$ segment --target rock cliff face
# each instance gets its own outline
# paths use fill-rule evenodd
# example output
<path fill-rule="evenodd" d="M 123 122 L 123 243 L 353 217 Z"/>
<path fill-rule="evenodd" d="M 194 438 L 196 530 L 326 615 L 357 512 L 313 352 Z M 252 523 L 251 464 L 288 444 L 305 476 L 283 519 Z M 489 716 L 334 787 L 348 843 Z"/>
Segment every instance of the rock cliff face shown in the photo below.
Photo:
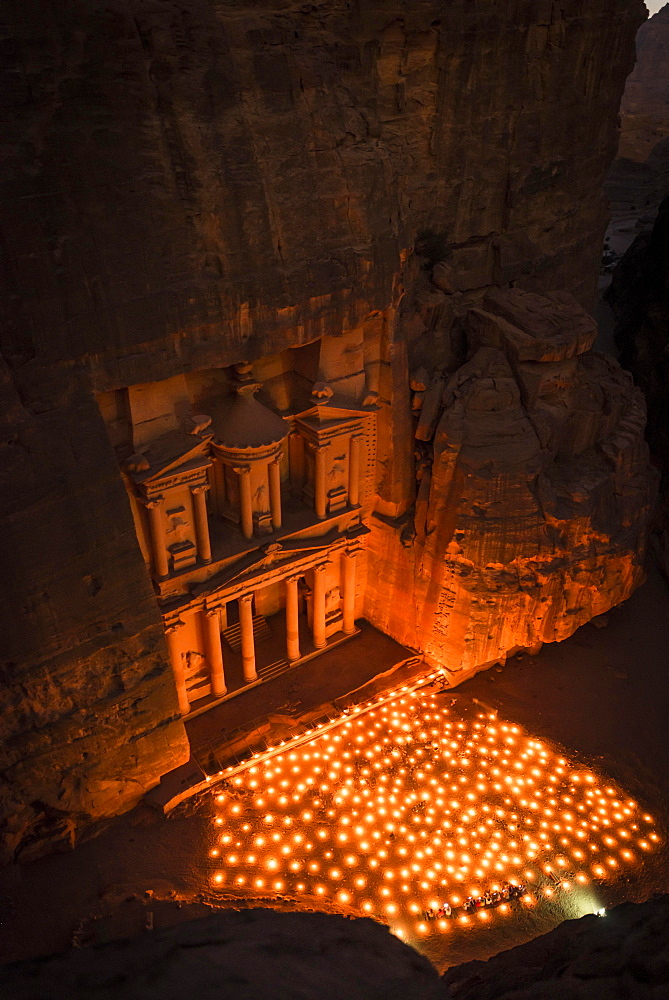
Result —
<path fill-rule="evenodd" d="M 619 156 L 639 162 L 667 161 L 669 155 L 669 3 L 640 27 L 637 37 L 637 63 L 626 84 L 621 105 L 621 130 Z"/>
<path fill-rule="evenodd" d="M 637 37 L 637 63 L 627 81 L 621 104 L 621 128 L 618 155 L 608 175 L 605 188 L 614 210 L 629 212 L 654 212 L 669 188 L 669 3 L 640 27 Z"/>
<path fill-rule="evenodd" d="M 584 623 L 627 597 L 643 578 L 641 558 L 656 486 L 643 436 L 646 411 L 641 393 L 612 359 L 590 351 L 596 332 L 595 323 L 566 292 L 545 297 L 515 289 L 492 292 L 463 316 L 467 360 L 449 376 L 414 374 L 418 486 L 414 517 L 399 533 L 394 525 L 375 526 L 371 537 L 374 556 L 392 586 L 368 592 L 368 617 L 378 626 L 446 668 L 455 682 L 521 648 L 538 649 L 544 641 L 562 640 Z"/>
<path fill-rule="evenodd" d="M 617 267 L 607 299 L 616 317 L 615 335 L 620 351 L 621 363 L 633 373 L 634 379 L 646 398 L 648 409 L 648 439 L 655 462 L 663 473 L 662 500 L 654 525 L 653 544 L 660 565 L 669 578 L 669 197 L 661 205 L 652 232 L 640 235 Z"/>
<path fill-rule="evenodd" d="M 1 731 L 4 748 L 0 813 L 6 818 L 5 857 L 30 837 L 69 834 L 75 825 L 129 807 L 162 773 L 188 756 L 157 610 L 116 463 L 94 395 L 191 371 L 247 361 L 375 323 L 383 350 L 379 356 L 378 511 L 387 518 L 404 514 L 413 499 L 408 373 L 432 343 L 442 371 L 449 368 L 448 315 L 470 309 L 491 286 L 570 290 L 583 305 L 592 305 L 604 220 L 600 183 L 615 148 L 617 107 L 644 9 L 641 0 L 513 0 L 509 2 L 345 2 L 173 3 L 105 0 L 24 4 L 9 0 L 1 5 L 3 49 L 1 99 L 14 124 L 5 131 L 2 181 L 2 530 L 4 559 Z M 601 486 L 577 485 L 575 468 L 556 470 L 536 499 L 515 478 L 519 462 L 541 463 L 556 425 L 548 418 L 534 431 L 518 398 L 537 389 L 534 375 L 521 385 L 500 342 L 485 343 L 454 383 L 434 445 L 434 494 L 415 530 L 427 533 L 447 471 L 464 410 L 501 406 L 511 422 L 505 492 L 522 494 L 526 551 L 537 546 L 530 523 L 561 536 L 560 546 L 596 522 Z M 415 244 L 429 264 L 443 262 L 440 297 L 417 347 L 411 307 L 397 314 L 402 291 L 422 279 L 411 253 Z M 622 557 L 614 553 L 609 604 L 635 581 L 625 536 Z M 600 371 L 611 386 L 620 378 L 604 361 L 586 355 L 575 363 L 582 395 Z M 510 556 L 496 527 L 490 587 L 509 587 L 504 567 Z M 566 610 L 600 608 L 576 582 Z M 453 552 L 452 573 L 464 573 L 473 552 Z M 542 638 L 567 634 L 545 614 Z M 493 451 L 489 418 L 481 417 L 477 432 Z M 580 509 L 562 539 L 561 511 Z M 439 551 L 431 540 L 423 558 L 437 569 Z M 585 424 L 601 445 L 605 420 Z M 476 521 L 477 486 L 463 505 Z M 471 312 L 471 336 L 490 322 Z M 506 642 L 496 635 L 483 655 L 494 655 Z M 561 500 L 543 516 L 546 493 Z M 433 390 L 429 404 L 439 414 L 442 398 Z M 448 595 L 439 570 L 434 594 Z M 525 606 L 535 613 L 542 600 L 530 595 Z"/>

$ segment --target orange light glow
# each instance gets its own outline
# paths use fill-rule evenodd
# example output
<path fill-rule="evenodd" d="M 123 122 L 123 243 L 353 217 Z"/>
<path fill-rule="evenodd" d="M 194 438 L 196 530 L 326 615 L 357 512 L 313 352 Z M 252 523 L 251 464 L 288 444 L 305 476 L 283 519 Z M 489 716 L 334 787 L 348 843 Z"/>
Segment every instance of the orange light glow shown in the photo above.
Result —
<path fill-rule="evenodd" d="M 406 688 L 351 711 L 338 719 L 222 774 L 229 784 L 215 794 L 217 843 L 227 846 L 221 857 L 218 846 L 208 852 L 220 870 L 210 876 L 214 886 L 251 898 L 263 889 L 301 900 L 302 905 L 345 906 L 348 911 L 393 921 L 393 933 L 406 939 L 444 933 L 453 926 L 472 927 L 503 918 L 520 906 L 531 907 L 557 893 L 588 883 L 588 875 L 573 868 L 589 869 L 595 879 L 604 880 L 636 862 L 635 851 L 648 852 L 660 841 L 647 816 L 619 790 L 530 737 L 522 729 L 466 705 L 459 715 L 438 692 Z M 220 866 L 232 869 L 228 878 Z"/>

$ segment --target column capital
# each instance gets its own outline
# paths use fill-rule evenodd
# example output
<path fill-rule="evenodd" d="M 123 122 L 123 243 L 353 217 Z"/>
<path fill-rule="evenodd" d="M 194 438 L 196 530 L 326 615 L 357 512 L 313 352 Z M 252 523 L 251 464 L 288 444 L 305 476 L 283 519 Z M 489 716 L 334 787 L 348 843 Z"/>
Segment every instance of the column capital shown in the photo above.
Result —
<path fill-rule="evenodd" d="M 251 469 L 249 465 L 243 465 L 241 466 L 233 466 L 233 470 L 236 474 L 241 476 L 246 474 L 250 474 Z"/>
<path fill-rule="evenodd" d="M 365 436 L 364 431 L 354 431 L 351 435 L 351 439 L 358 442 L 364 440 Z"/>
<path fill-rule="evenodd" d="M 190 487 L 191 493 L 196 494 L 202 494 L 206 492 L 210 489 L 210 485 L 207 483 L 203 484 L 198 484 Z"/>
<path fill-rule="evenodd" d="M 181 619 L 177 619 L 165 625 L 165 634 L 170 635 L 175 634 L 178 630 L 184 626 L 185 624 Z"/>
<path fill-rule="evenodd" d="M 204 612 L 207 618 L 213 618 L 219 615 L 219 610 L 221 610 L 218 607 L 214 608 L 204 608 Z"/>
<path fill-rule="evenodd" d="M 146 497 L 147 498 L 139 497 L 140 501 L 146 508 L 150 510 L 158 508 L 159 506 L 163 504 L 165 499 L 161 494 L 160 496 Z"/>
<path fill-rule="evenodd" d="M 282 452 L 280 451 L 273 456 L 269 459 L 269 464 L 279 466 L 281 462 L 282 456 Z"/>
<path fill-rule="evenodd" d="M 313 446 L 315 452 L 319 453 L 323 453 L 331 447 L 332 443 L 330 440 L 326 442 L 316 442 Z"/>
<path fill-rule="evenodd" d="M 249 604 L 253 600 L 254 594 L 245 594 L 236 599 L 241 604 Z"/>
<path fill-rule="evenodd" d="M 320 564 L 313 565 L 313 571 L 319 573 L 324 572 L 326 569 L 329 562 L 325 562 Z"/>

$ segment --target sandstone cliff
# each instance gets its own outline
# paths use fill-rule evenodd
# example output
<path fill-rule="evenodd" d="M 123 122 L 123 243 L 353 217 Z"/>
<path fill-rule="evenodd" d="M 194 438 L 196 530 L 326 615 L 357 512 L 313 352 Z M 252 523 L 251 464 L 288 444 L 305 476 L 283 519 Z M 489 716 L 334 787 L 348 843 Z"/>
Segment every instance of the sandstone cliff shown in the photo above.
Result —
<path fill-rule="evenodd" d="M 663 473 L 662 500 L 654 525 L 653 546 L 665 575 L 669 577 L 669 291 L 669 197 L 661 205 L 652 232 L 640 235 L 617 267 L 607 299 L 616 317 L 615 335 L 620 351 L 621 363 L 632 372 L 635 381 L 645 395 L 648 408 L 648 439 L 655 462 Z"/>
<path fill-rule="evenodd" d="M 414 516 L 399 529 L 393 522 L 375 524 L 372 535 L 374 557 L 391 586 L 368 591 L 367 616 L 380 628 L 425 653 L 431 662 L 445 667 L 453 683 L 519 649 L 537 649 L 544 642 L 564 639 L 582 624 L 626 598 L 643 579 L 642 556 L 656 485 L 644 440 L 645 408 L 642 394 L 613 360 L 590 350 L 596 334 L 595 323 L 566 292 L 548 297 L 518 290 L 492 292 L 462 317 L 467 360 L 450 373 L 414 376 L 417 415 L 415 432 L 419 481 Z"/>
<path fill-rule="evenodd" d="M 413 244 L 436 263 L 447 258 L 456 275 L 456 295 L 512 283 L 531 290 L 568 289 L 585 305 L 592 304 L 604 219 L 600 184 L 615 147 L 617 107 L 644 9 L 641 0 L 511 0 L 344 3 L 245 2 L 96 0 L 26 4 L 7 0 L 0 7 L 3 44 L 1 99 L 13 126 L 4 130 L 2 181 L 2 235 L 3 481 L 2 722 L 4 749 L 0 811 L 7 820 L 5 857 L 28 837 L 42 838 L 126 807 L 188 752 L 176 705 L 161 626 L 113 452 L 95 401 L 95 393 L 257 358 L 374 322 L 380 327 L 379 510 L 392 517 L 405 511 L 413 496 L 409 447 L 408 345 L 395 320 Z M 572 472 L 565 472 L 567 506 L 580 503 Z M 522 420 L 511 385 L 506 405 Z"/>
<path fill-rule="evenodd" d="M 621 128 L 618 155 L 607 177 L 605 188 L 614 210 L 632 213 L 653 213 L 669 188 L 669 3 L 640 27 L 637 37 L 637 63 L 627 81 L 621 104 Z"/>
<path fill-rule="evenodd" d="M 637 36 L 637 63 L 626 84 L 621 105 L 621 130 L 619 156 L 628 158 L 637 162 L 656 162 L 658 166 L 669 158 L 669 3 L 640 27 Z"/>

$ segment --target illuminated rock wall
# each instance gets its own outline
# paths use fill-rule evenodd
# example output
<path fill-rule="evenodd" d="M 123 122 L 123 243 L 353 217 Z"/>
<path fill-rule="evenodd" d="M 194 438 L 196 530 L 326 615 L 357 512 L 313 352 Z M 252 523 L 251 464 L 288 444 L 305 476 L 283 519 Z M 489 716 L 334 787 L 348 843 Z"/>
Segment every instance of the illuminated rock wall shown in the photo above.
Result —
<path fill-rule="evenodd" d="M 381 351 L 363 366 L 366 378 L 379 386 L 378 513 L 390 518 L 403 514 L 414 498 L 408 376 L 411 336 L 395 322 L 411 250 L 417 240 L 428 259 L 449 261 L 444 281 L 456 284 L 440 319 L 469 291 L 512 282 L 534 290 L 568 288 L 586 305 L 592 304 L 604 219 L 600 182 L 614 151 L 617 108 L 644 8 L 641 0 L 565 0 L 559 5 L 528 0 L 407 4 L 394 0 L 358 5 L 326 0 L 298 9 L 284 2 L 133 4 L 126 0 L 55 0 L 30 6 L 3 3 L 2 101 L 10 121 L 3 144 L 1 338 L 4 389 L 1 536 L 5 549 L 2 604 L 2 777 L 0 814 L 6 818 L 5 857 L 31 837 L 41 840 L 130 805 L 188 752 L 153 597 L 116 461 L 93 395 L 197 370 L 253 360 L 320 338 L 374 325 Z"/>
<path fill-rule="evenodd" d="M 642 560 L 657 484 L 644 439 L 645 404 L 630 377 L 610 357 L 589 351 L 596 334 L 595 323 L 566 292 L 545 296 L 515 290 L 493 292 L 461 319 L 468 358 L 454 373 L 423 377 L 416 395 L 417 499 L 413 517 L 401 523 L 375 522 L 371 542 L 372 560 L 389 586 L 367 590 L 366 616 L 375 624 L 445 668 L 453 684 L 515 651 L 566 638 L 581 625 L 628 597 L 643 579 Z"/>

